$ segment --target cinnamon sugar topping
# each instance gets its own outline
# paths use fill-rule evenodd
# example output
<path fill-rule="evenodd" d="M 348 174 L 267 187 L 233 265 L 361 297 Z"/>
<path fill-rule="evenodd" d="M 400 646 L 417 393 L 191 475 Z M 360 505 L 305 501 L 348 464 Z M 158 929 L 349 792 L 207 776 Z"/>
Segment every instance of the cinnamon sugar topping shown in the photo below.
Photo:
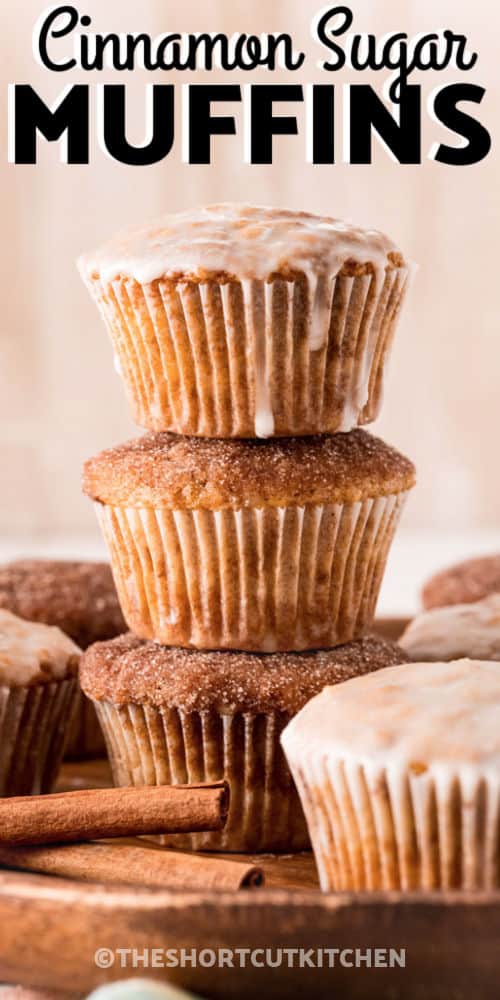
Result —
<path fill-rule="evenodd" d="M 427 583 L 423 589 L 422 596 L 423 605 L 426 610 L 450 605 L 472 603 L 480 600 L 493 593 L 500 593 L 500 553 L 466 560 L 434 575 Z"/>
<path fill-rule="evenodd" d="M 101 453 L 87 462 L 84 471 L 84 492 L 102 503 L 132 507 L 164 507 L 170 509 L 214 509 L 357 502 L 361 499 L 402 492 L 414 485 L 416 472 L 411 462 L 384 442 L 362 430 L 354 430 L 349 433 L 317 437 L 274 439 L 264 443 L 257 440 L 217 440 L 181 437 L 167 433 L 149 434 Z"/>
<path fill-rule="evenodd" d="M 96 701 L 110 701 L 117 705 L 133 703 L 158 707 L 175 707 L 184 712 L 200 712 L 214 709 L 221 712 L 248 711 L 258 712 L 277 711 L 293 714 L 326 685 L 331 685 L 394 664 L 407 662 L 407 655 L 395 644 L 371 636 L 333 649 L 300 653 L 253 654 L 245 652 L 192 650 L 160 646 L 129 634 L 105 643 L 94 644 L 83 656 L 80 677 L 82 686 L 87 695 Z"/>
<path fill-rule="evenodd" d="M 106 563 L 35 559 L 31 560 L 19 560 L 0 567 L 0 606 L 24 619 L 58 627 L 82 648 L 95 641 L 109 639 L 126 630 L 110 568 Z"/>

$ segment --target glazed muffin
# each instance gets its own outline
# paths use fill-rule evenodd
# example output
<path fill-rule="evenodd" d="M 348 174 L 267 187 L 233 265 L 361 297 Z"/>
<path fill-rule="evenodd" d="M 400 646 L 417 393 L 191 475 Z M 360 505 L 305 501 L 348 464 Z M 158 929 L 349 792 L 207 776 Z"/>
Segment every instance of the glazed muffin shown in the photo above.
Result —
<path fill-rule="evenodd" d="M 408 659 L 402 650 L 392 643 L 370 637 L 333 650 L 302 653 L 260 654 L 168 648 L 129 635 L 90 647 L 82 659 L 81 683 L 88 697 L 93 698 L 107 742 L 115 784 L 126 785 L 193 783 L 227 778 L 231 789 L 229 818 L 223 832 L 171 836 L 163 840 L 171 846 L 234 851 L 299 850 L 309 845 L 304 818 L 280 745 L 280 734 L 288 721 L 321 687 Z"/>
<path fill-rule="evenodd" d="M 27 559 L 12 562 L 0 567 L 0 606 L 24 619 L 58 627 L 82 649 L 97 641 L 110 639 L 127 630 L 120 607 L 110 567 L 107 563 L 61 560 Z M 102 755 L 105 751 L 103 736 L 92 705 L 80 695 L 67 748 L 67 756 L 76 758 Z"/>
<path fill-rule="evenodd" d="M 346 434 L 315 438 L 232 441 L 184 438 L 168 434 L 145 436 L 104 452 L 85 463 L 84 490 L 94 500 L 107 544 L 122 608 L 130 629 L 139 636 L 169 645 L 266 651 L 330 647 L 362 635 L 371 624 L 387 554 L 407 493 L 415 481 L 414 465 L 389 446 L 359 429 Z"/>
<path fill-rule="evenodd" d="M 106 323 L 136 422 L 147 429 L 213 437 L 266 437 L 342 432 L 374 420 L 380 410 L 384 371 L 408 279 L 408 268 L 395 244 L 381 233 L 308 213 L 234 204 L 220 204 L 166 216 L 118 235 L 102 248 L 79 259 L 80 271 Z"/>
<path fill-rule="evenodd" d="M 369 890 L 500 889 L 500 729 L 498 722 L 500 675 L 498 664 L 464 659 L 447 663 L 417 663 L 393 667 L 325 689 L 294 718 L 282 734 L 282 743 L 304 807 L 323 890 Z"/>
<path fill-rule="evenodd" d="M 433 576 L 424 587 L 422 593 L 422 602 L 425 610 L 457 604 L 467 604 L 476 602 L 494 593 L 500 593 L 500 554 L 470 559 L 458 564 Z"/>
<path fill-rule="evenodd" d="M 448 607 L 436 608 L 418 615 L 407 627 L 400 641 L 411 659 L 417 661 L 447 661 L 461 658 L 500 661 L 500 592 L 472 604 L 452 605 Z"/>
<path fill-rule="evenodd" d="M 26 621 L 0 608 L 0 796 L 39 794 L 51 791 L 56 778 L 69 732 L 78 692 L 77 673 L 80 654 L 79 648 L 57 628 Z"/>

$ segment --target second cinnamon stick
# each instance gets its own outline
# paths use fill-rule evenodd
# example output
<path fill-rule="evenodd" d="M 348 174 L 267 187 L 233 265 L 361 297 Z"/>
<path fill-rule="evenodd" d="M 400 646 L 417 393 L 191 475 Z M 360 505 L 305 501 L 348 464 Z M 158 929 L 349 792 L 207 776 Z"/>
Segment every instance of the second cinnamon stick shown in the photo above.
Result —
<path fill-rule="evenodd" d="M 261 886 L 265 879 L 261 868 L 250 863 L 213 856 L 200 856 L 147 845 L 120 842 L 112 843 L 93 842 L 58 846 L 25 847 L 0 845 L 0 866 L 89 882 L 115 883 L 181 890 L 236 890 Z"/>
<path fill-rule="evenodd" d="M 217 830 L 222 829 L 227 818 L 229 803 L 229 787 L 224 781 L 208 784 L 184 785 L 169 785 L 82 790 L 46 795 L 0 799 L 0 843 L 15 845 L 30 845 L 74 842 L 117 837 Z"/>

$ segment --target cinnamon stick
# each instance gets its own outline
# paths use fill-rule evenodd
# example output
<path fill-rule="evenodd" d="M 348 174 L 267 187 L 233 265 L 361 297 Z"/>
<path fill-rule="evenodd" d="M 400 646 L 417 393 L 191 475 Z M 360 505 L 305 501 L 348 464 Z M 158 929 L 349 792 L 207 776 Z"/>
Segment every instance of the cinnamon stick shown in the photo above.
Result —
<path fill-rule="evenodd" d="M 15 847 L 0 845 L 0 866 L 15 869 L 74 879 L 86 882 L 116 883 L 159 888 L 190 890 L 235 890 L 261 886 L 264 881 L 262 870 L 254 865 L 212 856 L 202 856 L 163 849 L 120 843 L 89 843 L 47 847 Z"/>
<path fill-rule="evenodd" d="M 74 842 L 107 838 L 172 833 L 221 830 L 227 818 L 229 802 L 229 788 L 225 781 L 205 784 L 187 785 L 169 785 L 80 790 L 46 795 L 0 799 L 0 843 L 27 845 Z"/>

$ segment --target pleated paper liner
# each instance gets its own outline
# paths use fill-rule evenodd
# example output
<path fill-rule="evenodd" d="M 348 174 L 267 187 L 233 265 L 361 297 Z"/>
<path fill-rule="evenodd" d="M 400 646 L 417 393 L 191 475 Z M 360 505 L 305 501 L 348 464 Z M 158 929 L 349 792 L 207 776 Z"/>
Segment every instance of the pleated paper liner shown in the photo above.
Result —
<path fill-rule="evenodd" d="M 226 778 L 230 784 L 230 811 L 224 831 L 167 836 L 159 839 L 165 845 L 196 850 L 216 850 L 233 852 L 280 851 L 299 851 L 310 846 L 303 812 L 280 743 L 280 734 L 290 718 L 285 713 L 275 712 L 258 714 L 246 713 L 220 714 L 215 711 L 185 713 L 174 708 L 166 709 L 135 705 L 115 706 L 108 702 L 95 702 L 106 740 L 115 784 L 119 786 L 192 783 Z"/>
<path fill-rule="evenodd" d="M 380 410 L 384 371 L 407 285 L 408 268 L 387 266 L 382 282 L 371 273 L 350 274 L 347 267 L 336 277 L 327 274 L 313 279 L 304 274 L 293 280 L 208 282 L 201 283 L 160 280 L 144 285 L 125 277 L 107 284 L 94 277 L 88 284 L 108 327 L 135 421 L 146 429 L 212 437 L 254 437 L 302 435 L 345 431 L 374 420 Z"/>
<path fill-rule="evenodd" d="M 81 692 L 78 693 L 76 706 L 65 752 L 65 758 L 74 760 L 105 756 L 106 748 L 102 730 L 94 706 Z"/>
<path fill-rule="evenodd" d="M 260 651 L 313 649 L 333 646 L 358 637 L 371 625 L 388 552 L 407 493 L 402 493 L 348 504 L 240 510 L 200 511 L 175 511 L 160 509 L 129 509 L 96 504 L 109 552 L 121 606 L 130 629 L 142 638 L 150 638 L 166 645 L 241 649 Z"/>
<path fill-rule="evenodd" d="M 74 677 L 64 680 L 44 683 L 23 687 L 0 687 L 0 797 L 49 793 L 54 785 L 63 755 L 77 698 L 77 682 Z"/>
<path fill-rule="evenodd" d="M 306 754 L 302 761 L 289 760 L 307 818 L 322 889 L 326 891 L 404 890 L 498 890 L 500 886 L 500 783 L 497 775 L 494 779 L 469 771 L 457 774 L 452 767 L 419 772 L 418 767 L 411 771 L 385 769 L 342 760 L 314 759 Z"/>

